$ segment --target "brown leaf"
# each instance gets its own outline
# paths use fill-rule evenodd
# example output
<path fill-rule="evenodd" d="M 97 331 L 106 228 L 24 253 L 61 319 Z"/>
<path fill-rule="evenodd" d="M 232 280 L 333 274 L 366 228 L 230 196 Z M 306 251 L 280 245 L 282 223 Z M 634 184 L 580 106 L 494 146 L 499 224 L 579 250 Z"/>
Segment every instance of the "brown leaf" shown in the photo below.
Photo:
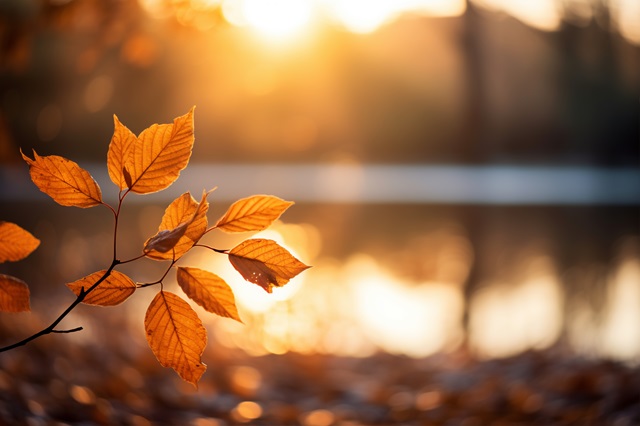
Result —
<path fill-rule="evenodd" d="M 196 268 L 186 267 L 179 267 L 177 273 L 177 279 L 178 283 L 187 296 L 208 311 L 215 314 L 242 322 L 238 313 L 233 292 L 227 283 L 220 277 L 210 272 Z"/>
<path fill-rule="evenodd" d="M 229 232 L 261 231 L 270 226 L 289 207 L 295 203 L 283 200 L 275 196 L 263 195 L 257 195 L 239 200 L 232 204 L 225 214 L 217 223 L 215 227 L 224 231 Z"/>
<path fill-rule="evenodd" d="M 30 294 L 29 289 L 26 283 L 14 277 L 8 275 L 0 274 L 0 311 L 9 312 L 26 312 L 30 311 L 30 307 L 29 298 Z"/>
<path fill-rule="evenodd" d="M 162 366 L 173 368 L 183 379 L 197 387 L 197 383 L 206 369 L 206 365 L 202 363 L 201 357 L 207 342 L 206 331 L 195 311 L 180 297 L 170 292 L 160 291 L 152 301 L 146 313 L 145 320 L 145 328 L 147 340 L 154 354 Z"/>
<path fill-rule="evenodd" d="M 271 293 L 274 286 L 280 287 L 285 285 L 292 278 L 310 267 L 297 260 L 287 250 L 280 246 L 274 241 L 266 239 L 250 239 L 241 243 L 229 252 L 229 261 L 238 272 L 248 281 L 260 285 L 266 292 Z"/>
<path fill-rule="evenodd" d="M 30 233 L 14 223 L 1 221 L 0 224 L 0 263 L 8 261 L 18 261 L 25 258 L 35 250 L 40 245 L 40 240 L 36 238 Z"/>
<path fill-rule="evenodd" d="M 208 223 L 206 214 L 208 210 L 209 204 L 207 200 L 208 192 L 204 192 L 199 204 L 188 192 L 183 194 L 172 202 L 166 209 L 159 227 L 158 233 L 145 242 L 145 255 L 155 260 L 165 260 L 178 259 L 193 247 L 205 233 Z"/>
<path fill-rule="evenodd" d="M 123 302 L 135 292 L 136 286 L 134 282 L 126 275 L 118 271 L 113 270 L 109 276 L 95 288 L 92 292 L 87 295 L 83 301 L 85 304 L 101 306 L 114 306 Z M 65 285 L 78 296 L 82 288 L 86 291 L 100 279 L 106 273 L 106 269 L 91 274 L 81 279 Z"/>
<path fill-rule="evenodd" d="M 128 183 L 124 166 L 125 162 L 131 153 L 131 150 L 137 138 L 131 131 L 118 120 L 117 116 L 114 115 L 114 132 L 108 149 L 107 162 L 108 172 L 111 180 L 122 190 L 128 187 L 131 182 L 130 177 Z"/>
<path fill-rule="evenodd" d="M 193 108 L 187 114 L 176 118 L 172 124 L 154 124 L 142 132 L 133 144 L 131 151 L 124 165 L 131 178 L 130 190 L 137 193 L 145 194 L 159 191 L 168 187 L 178 178 L 180 173 L 187 165 L 190 158 L 194 141 Z"/>
<path fill-rule="evenodd" d="M 23 159 L 28 163 L 31 177 L 36 186 L 58 203 L 64 206 L 72 206 L 86 208 L 102 204 L 101 191 L 98 185 L 89 173 L 74 162 L 59 156 L 39 156 L 35 151 L 33 160 L 21 152 Z"/>

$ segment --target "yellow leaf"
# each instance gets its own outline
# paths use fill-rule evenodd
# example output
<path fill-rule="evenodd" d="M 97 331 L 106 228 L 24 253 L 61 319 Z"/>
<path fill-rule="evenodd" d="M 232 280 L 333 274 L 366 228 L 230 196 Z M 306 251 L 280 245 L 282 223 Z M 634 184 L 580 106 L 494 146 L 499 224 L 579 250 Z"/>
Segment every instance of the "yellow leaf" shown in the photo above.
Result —
<path fill-rule="evenodd" d="M 21 280 L 11 276 L 0 274 L 0 311 L 9 312 L 26 312 L 30 311 L 30 306 L 29 299 L 30 293 L 27 284 Z"/>
<path fill-rule="evenodd" d="M 154 354 L 163 367 L 172 367 L 183 379 L 197 387 L 197 383 L 206 369 L 206 365 L 202 363 L 201 357 L 207 342 L 206 331 L 196 313 L 189 304 L 173 293 L 160 291 L 152 301 L 146 313 L 145 320 L 145 328 L 147 340 Z"/>
<path fill-rule="evenodd" d="M 124 170 L 125 162 L 131 153 L 132 148 L 137 139 L 135 135 L 125 126 L 119 120 L 114 114 L 114 132 L 109 146 L 107 158 L 107 165 L 110 178 L 121 190 L 128 187 L 131 181 L 127 182 L 127 177 L 124 173 L 129 173 Z"/>
<path fill-rule="evenodd" d="M 177 273 L 177 279 L 178 283 L 187 296 L 208 311 L 223 317 L 231 318 L 241 322 L 237 309 L 233 292 L 227 283 L 220 277 L 210 272 L 196 268 L 186 267 L 179 267 Z"/>
<path fill-rule="evenodd" d="M 239 200 L 232 204 L 225 214 L 217 223 L 215 227 L 224 231 L 229 232 L 261 231 L 270 226 L 289 207 L 295 203 L 283 200 L 275 196 L 263 195 L 257 195 Z"/>
<path fill-rule="evenodd" d="M 114 306 L 123 302 L 135 292 L 136 286 L 134 282 L 126 275 L 118 271 L 113 270 L 109 276 L 102 282 L 90 293 L 86 297 L 82 302 L 86 304 L 101 306 Z M 106 269 L 91 274 L 81 279 L 65 285 L 78 296 L 82 288 L 86 291 L 100 279 L 106 273 Z"/>
<path fill-rule="evenodd" d="M 248 281 L 261 286 L 266 292 L 271 293 L 274 286 L 280 287 L 288 283 L 290 279 L 294 277 L 310 267 L 301 262 L 290 254 L 287 250 L 280 246 L 274 241 L 266 239 L 250 239 L 241 243 L 228 252 L 230 262 L 237 271 Z"/>
<path fill-rule="evenodd" d="M 59 156 L 39 156 L 35 151 L 33 160 L 21 152 L 23 159 L 28 163 L 31 177 L 36 186 L 58 203 L 64 206 L 72 206 L 86 208 L 102 204 L 101 191 L 98 185 L 89 173 L 74 162 Z"/>
<path fill-rule="evenodd" d="M 39 245 L 40 241 L 27 231 L 13 223 L 2 221 L 0 224 L 0 263 L 8 261 L 18 261 L 25 258 L 35 250 Z"/>
<path fill-rule="evenodd" d="M 194 141 L 193 107 L 188 113 L 175 119 L 172 124 L 154 124 L 142 132 L 134 142 L 124 166 L 131 180 L 130 190 L 137 193 L 144 194 L 160 191 L 168 187 L 178 178 L 180 173 L 188 164 L 191 154 Z"/>
<path fill-rule="evenodd" d="M 199 204 L 188 192 L 183 194 L 172 202 L 166 209 L 159 227 L 158 233 L 145 242 L 145 255 L 155 260 L 165 260 L 178 259 L 193 247 L 205 233 L 208 224 L 206 215 L 209 205 L 207 198 L 208 193 L 204 191 Z"/>

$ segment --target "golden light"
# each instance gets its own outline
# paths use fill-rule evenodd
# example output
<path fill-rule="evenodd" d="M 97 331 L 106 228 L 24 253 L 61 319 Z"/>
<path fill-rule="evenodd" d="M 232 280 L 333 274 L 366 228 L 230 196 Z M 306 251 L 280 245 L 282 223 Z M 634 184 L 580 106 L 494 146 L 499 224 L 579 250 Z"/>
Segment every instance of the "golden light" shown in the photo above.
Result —
<path fill-rule="evenodd" d="M 290 37 L 301 32 L 307 27 L 310 22 L 314 6 L 311 0 L 244 0 L 242 3 L 242 11 L 246 20 L 249 25 L 261 34 L 270 38 L 280 40 Z"/>
<path fill-rule="evenodd" d="M 397 7 L 393 1 L 385 0 L 332 0 L 329 3 L 333 16 L 350 31 L 358 33 L 369 33 L 374 31 L 392 19 L 395 15 L 397 11 Z"/>
<path fill-rule="evenodd" d="M 470 337 L 472 346 L 480 356 L 491 357 L 500 357 L 509 356 L 530 348 L 543 349 L 554 343 L 562 330 L 564 295 L 555 273 L 551 271 L 546 258 L 540 258 L 536 263 L 535 272 L 530 275 L 520 284 L 507 283 L 503 284 L 495 283 L 478 292 L 471 300 Z"/>

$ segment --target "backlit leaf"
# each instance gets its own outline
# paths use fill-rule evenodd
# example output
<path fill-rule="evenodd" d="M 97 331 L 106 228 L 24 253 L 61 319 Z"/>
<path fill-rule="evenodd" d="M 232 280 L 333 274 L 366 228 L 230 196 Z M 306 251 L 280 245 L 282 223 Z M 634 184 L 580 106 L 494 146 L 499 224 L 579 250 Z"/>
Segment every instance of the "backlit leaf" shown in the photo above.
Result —
<path fill-rule="evenodd" d="M 210 205 L 207 200 L 208 192 L 204 192 L 199 204 L 188 192 L 183 194 L 172 202 L 166 209 L 159 227 L 158 233 L 145 242 L 145 253 L 147 257 L 158 260 L 168 260 L 180 258 L 197 243 L 206 231 L 208 223 L 206 214 Z M 178 237 L 176 242 L 175 237 Z"/>
<path fill-rule="evenodd" d="M 59 156 L 39 156 L 35 151 L 33 160 L 21 152 L 23 159 L 27 162 L 32 180 L 39 189 L 48 195 L 55 201 L 64 206 L 72 206 L 86 208 L 102 204 L 101 191 L 98 185 L 89 173 L 74 162 Z"/>
<path fill-rule="evenodd" d="M 26 312 L 30 311 L 30 307 L 29 298 L 30 294 L 29 289 L 26 283 L 14 277 L 2 274 L 0 274 L 0 311 L 9 312 Z"/>
<path fill-rule="evenodd" d="M 114 306 L 124 302 L 127 298 L 133 294 L 136 289 L 135 283 L 126 275 L 118 271 L 113 270 L 109 276 L 95 288 L 92 292 L 87 295 L 83 301 L 84 304 L 103 306 Z M 91 274 L 74 282 L 66 284 L 68 288 L 76 294 L 76 296 L 80 294 L 82 287 L 86 291 L 100 279 L 106 273 L 106 269 Z"/>
<path fill-rule="evenodd" d="M 187 165 L 190 158 L 194 141 L 193 107 L 188 113 L 175 119 L 172 124 L 155 124 L 144 130 L 135 141 L 124 165 L 131 178 L 130 190 L 137 193 L 145 194 L 159 191 L 168 187 L 178 178 L 180 173 Z"/>
<path fill-rule="evenodd" d="M 275 196 L 263 195 L 256 195 L 239 200 L 232 204 L 223 217 L 216 223 L 216 228 L 229 232 L 261 231 L 270 226 L 289 207 L 295 203 L 283 200 Z"/>
<path fill-rule="evenodd" d="M 202 363 L 201 357 L 207 342 L 206 331 L 195 311 L 180 297 L 170 292 L 160 291 L 152 301 L 146 313 L 145 320 L 145 330 L 148 343 L 159 362 L 165 367 L 171 367 L 186 381 L 197 387 L 197 383 L 206 369 L 206 365 Z"/>
<path fill-rule="evenodd" d="M 177 279 L 178 283 L 187 296 L 208 311 L 215 314 L 242 322 L 237 311 L 234 294 L 228 284 L 220 277 L 210 272 L 196 268 L 186 267 L 179 267 L 177 273 Z"/>
<path fill-rule="evenodd" d="M 228 252 L 229 261 L 238 272 L 248 281 L 261 286 L 266 292 L 271 293 L 274 286 L 280 287 L 288 283 L 290 279 L 294 277 L 309 267 L 301 262 L 290 254 L 287 250 L 280 246 L 274 241 L 266 239 L 250 239 L 241 243 Z"/>
<path fill-rule="evenodd" d="M 119 120 L 114 114 L 114 132 L 108 149 L 107 162 L 108 172 L 111 180 L 122 190 L 129 187 L 131 181 L 127 182 L 126 172 L 124 168 L 125 162 L 131 153 L 132 148 L 137 139 L 135 135 L 125 126 Z"/>
<path fill-rule="evenodd" d="M 8 261 L 18 261 L 25 258 L 35 250 L 41 242 L 30 233 L 14 223 L 4 221 L 0 223 L 0 263 Z"/>

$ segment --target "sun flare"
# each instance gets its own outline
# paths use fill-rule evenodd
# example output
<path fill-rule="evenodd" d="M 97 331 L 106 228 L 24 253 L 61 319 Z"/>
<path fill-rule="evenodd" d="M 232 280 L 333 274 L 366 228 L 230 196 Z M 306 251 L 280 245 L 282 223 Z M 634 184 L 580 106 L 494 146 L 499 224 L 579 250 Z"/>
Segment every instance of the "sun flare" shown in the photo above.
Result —
<path fill-rule="evenodd" d="M 313 4 L 311 0 L 273 0 L 269 1 L 259 0 L 244 0 L 242 3 L 242 11 L 248 25 L 253 28 L 259 33 L 273 39 L 282 39 L 291 37 L 296 34 L 298 34 L 308 27 L 313 11 Z"/>

